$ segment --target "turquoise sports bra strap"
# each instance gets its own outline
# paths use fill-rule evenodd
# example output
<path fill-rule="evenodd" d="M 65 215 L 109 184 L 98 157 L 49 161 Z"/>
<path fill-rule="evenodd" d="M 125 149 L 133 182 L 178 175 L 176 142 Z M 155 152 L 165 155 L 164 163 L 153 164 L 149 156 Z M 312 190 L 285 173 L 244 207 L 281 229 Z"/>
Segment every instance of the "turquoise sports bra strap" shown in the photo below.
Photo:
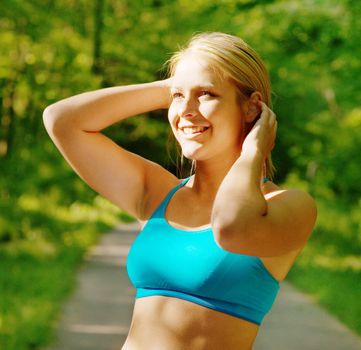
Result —
<path fill-rule="evenodd" d="M 190 176 L 186 178 L 176 187 L 178 188 L 182 186 L 188 182 L 191 176 Z"/>
<path fill-rule="evenodd" d="M 175 192 L 181 187 L 185 185 L 189 180 L 191 178 L 190 176 L 185 179 L 179 184 L 170 190 L 166 197 L 164 198 L 162 202 L 152 216 L 152 217 L 157 216 L 164 216 L 165 209 L 168 203 L 172 197 Z"/>

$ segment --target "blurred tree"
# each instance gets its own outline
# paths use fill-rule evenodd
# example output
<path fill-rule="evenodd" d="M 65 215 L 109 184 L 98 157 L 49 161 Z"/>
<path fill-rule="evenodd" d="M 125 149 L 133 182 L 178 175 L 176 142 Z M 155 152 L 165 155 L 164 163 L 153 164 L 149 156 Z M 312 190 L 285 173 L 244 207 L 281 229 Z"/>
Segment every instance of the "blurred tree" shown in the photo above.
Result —
<path fill-rule="evenodd" d="M 103 70 L 102 71 L 101 56 L 102 39 L 103 23 L 103 16 L 104 0 L 95 0 L 94 13 L 94 26 L 93 59 L 92 72 L 96 74 L 101 74 Z"/>
<path fill-rule="evenodd" d="M 355 78 L 360 70 L 360 3 L 352 1 L 282 0 L 224 0 L 214 3 L 204 0 L 167 0 L 121 1 L 94 0 L 91 7 L 86 0 L 31 1 L 5 0 L 0 3 L 1 52 L 0 57 L 0 156 L 13 154 L 12 178 L 21 177 L 32 161 L 26 150 L 49 141 L 42 125 L 41 114 L 45 107 L 55 101 L 81 92 L 108 86 L 142 82 L 165 78 L 164 62 L 197 31 L 223 31 L 242 37 L 261 54 L 269 69 L 273 86 L 274 107 L 279 119 L 278 141 L 274 153 L 278 181 L 292 178 L 306 179 L 312 191 L 328 196 L 335 193 L 358 198 L 361 194 L 354 182 L 360 172 L 359 164 L 353 161 L 359 140 L 355 135 L 361 127 L 356 122 L 360 107 L 360 80 Z M 175 166 L 169 162 L 165 146 L 170 129 L 165 112 L 155 111 L 146 115 L 128 119 L 102 131 L 126 148 L 162 164 L 175 173 Z M 11 167 L 3 163 L 4 169 Z"/>

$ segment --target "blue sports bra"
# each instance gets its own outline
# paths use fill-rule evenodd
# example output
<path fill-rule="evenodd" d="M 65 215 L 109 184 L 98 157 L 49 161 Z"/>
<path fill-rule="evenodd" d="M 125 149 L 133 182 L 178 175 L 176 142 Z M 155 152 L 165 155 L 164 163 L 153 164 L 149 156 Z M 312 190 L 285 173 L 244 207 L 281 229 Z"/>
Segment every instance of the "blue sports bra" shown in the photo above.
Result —
<path fill-rule="evenodd" d="M 272 307 L 280 287 L 279 283 L 266 268 L 259 257 L 232 253 L 225 250 L 218 246 L 214 239 L 211 227 L 200 230 L 184 230 L 173 227 L 165 220 L 165 209 L 173 194 L 191 178 L 188 177 L 170 191 L 166 197 L 152 215 L 133 243 L 128 254 L 126 265 L 129 278 L 136 290 L 136 298 L 159 295 L 183 299 L 260 325 L 264 317 Z"/>

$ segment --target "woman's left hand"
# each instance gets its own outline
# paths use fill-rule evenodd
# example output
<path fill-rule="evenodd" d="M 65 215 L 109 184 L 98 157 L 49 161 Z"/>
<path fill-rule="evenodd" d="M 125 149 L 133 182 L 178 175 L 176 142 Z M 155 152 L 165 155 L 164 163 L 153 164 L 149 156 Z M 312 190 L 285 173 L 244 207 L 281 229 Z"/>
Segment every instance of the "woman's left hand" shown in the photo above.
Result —
<path fill-rule="evenodd" d="M 244 140 L 242 147 L 241 156 L 245 156 L 249 155 L 252 156 L 258 153 L 262 154 L 264 160 L 268 156 L 274 147 L 275 143 L 277 128 L 277 122 L 275 113 L 263 102 L 259 101 L 259 103 L 261 110 L 261 114 L 259 118 L 253 127 Z"/>

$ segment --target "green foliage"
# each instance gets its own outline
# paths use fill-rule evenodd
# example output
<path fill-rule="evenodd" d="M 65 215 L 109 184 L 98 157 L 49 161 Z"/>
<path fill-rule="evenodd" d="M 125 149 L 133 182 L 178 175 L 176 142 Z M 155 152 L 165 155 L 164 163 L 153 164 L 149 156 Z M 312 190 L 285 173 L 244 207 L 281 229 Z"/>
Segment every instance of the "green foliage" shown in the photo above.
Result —
<path fill-rule="evenodd" d="M 40 155 L 47 155 L 43 150 L 33 149 L 32 158 L 33 162 L 27 166 L 30 171 L 32 165 L 37 167 L 37 171 L 29 172 L 25 180 L 14 171 L 12 179 L 21 186 L 7 186 L 12 194 L 18 190 L 17 198 L 7 195 L 10 200 L 1 202 L 0 237 L 0 283 L 1 287 L 0 310 L 0 348 L 9 350 L 34 349 L 51 341 L 52 332 L 61 303 L 73 287 L 75 267 L 81 262 L 83 255 L 89 247 L 95 244 L 101 232 L 111 229 L 120 220 L 128 222 L 131 218 L 103 198 L 89 191 L 59 159 L 51 164 L 51 159 L 38 160 Z M 58 181 L 64 181 L 60 186 Z"/>
<path fill-rule="evenodd" d="M 76 249 L 66 250 L 54 258 L 40 258 L 27 254 L 23 254 L 16 256 L 1 254 L 1 283 L 3 287 L 3 296 L 0 303 L 2 312 L 1 319 L 2 323 L 0 337 L 0 343 L 3 349 L 24 349 L 37 348 L 39 344 L 49 343 L 49 325 L 53 322 L 54 312 L 58 312 L 60 302 L 70 290 L 73 280 L 73 274 L 74 264 L 79 262 L 81 252 Z"/>
<path fill-rule="evenodd" d="M 324 200 L 318 200 L 319 217 L 317 227 L 286 279 L 308 293 L 319 303 L 329 310 L 353 330 L 361 334 L 361 326 L 359 320 L 359 316 L 361 312 L 361 302 L 359 296 L 361 292 L 361 286 L 360 282 L 361 276 L 361 201 L 351 206 L 343 201 L 331 202 Z"/>
<path fill-rule="evenodd" d="M 46 139 L 40 117 L 45 106 L 64 97 L 104 86 L 148 81 L 164 77 L 165 71 L 162 66 L 172 53 L 185 43 L 195 31 L 224 31 L 241 36 L 259 51 L 270 70 L 274 93 L 274 107 L 279 119 L 279 134 L 274 156 L 280 182 L 291 172 L 317 184 L 322 183 L 337 194 L 359 196 L 361 190 L 355 187 L 354 180 L 361 168 L 349 162 L 354 153 L 347 144 L 360 130 L 360 124 L 351 128 L 347 126 L 348 116 L 357 112 L 360 107 L 360 80 L 354 78 L 360 69 L 360 25 L 357 19 L 360 14 L 360 6 L 357 2 L 329 0 L 323 1 L 241 1 L 225 0 L 214 3 L 203 0 L 155 1 L 101 1 L 102 17 L 99 69 L 97 74 L 93 73 L 95 24 L 93 16 L 96 4 L 83 1 L 33 2 L 3 1 L 0 22 L 4 55 L 0 55 L 0 77 L 4 97 L 2 114 L 3 126 L 0 130 L 0 154 L 5 148 L 9 112 L 6 107 L 13 102 L 14 112 L 14 139 L 11 154 L 15 157 L 19 148 L 30 148 L 37 138 Z M 139 118 L 127 120 L 110 128 L 107 134 L 129 149 L 167 165 L 167 154 L 164 150 L 168 121 L 159 113 L 153 118 L 146 120 L 146 124 Z M 347 175 L 340 186 L 334 179 L 341 169 L 345 172 L 345 163 Z M 128 137 L 127 129 L 138 130 Z M 148 126 L 156 131 L 148 132 Z"/>

